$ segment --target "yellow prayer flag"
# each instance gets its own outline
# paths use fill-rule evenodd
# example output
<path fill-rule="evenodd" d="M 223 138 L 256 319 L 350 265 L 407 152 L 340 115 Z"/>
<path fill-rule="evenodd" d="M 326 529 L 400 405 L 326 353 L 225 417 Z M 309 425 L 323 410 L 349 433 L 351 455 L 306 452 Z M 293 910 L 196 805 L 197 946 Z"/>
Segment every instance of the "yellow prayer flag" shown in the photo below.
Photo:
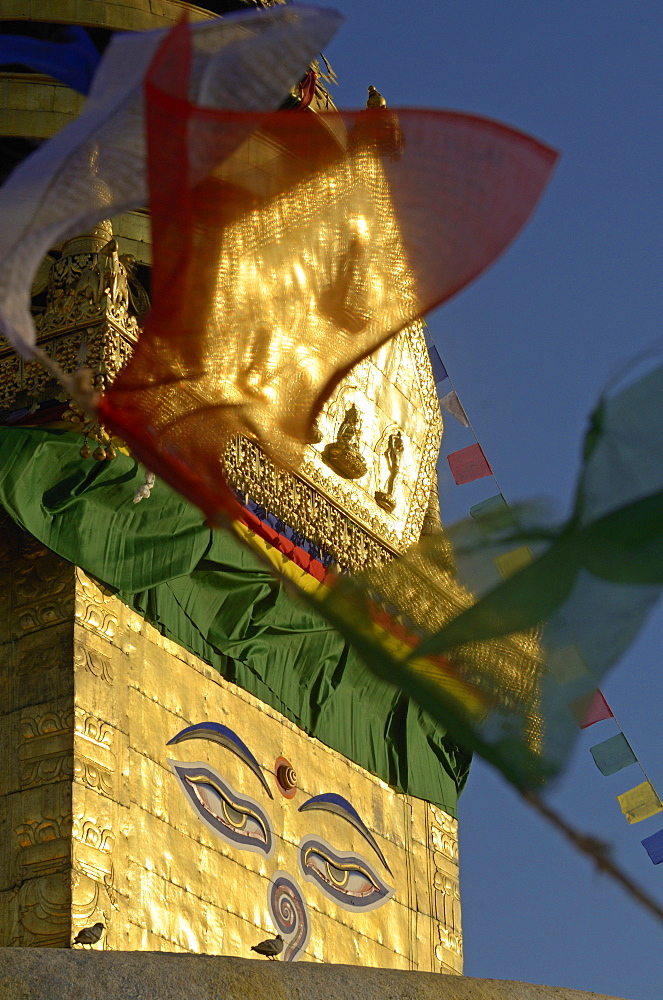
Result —
<path fill-rule="evenodd" d="M 522 546 L 495 558 L 494 562 L 499 572 L 505 579 L 511 576 L 526 566 L 533 561 L 533 556 L 527 546 Z"/>
<path fill-rule="evenodd" d="M 547 665 L 550 672 L 559 684 L 566 684 L 587 675 L 589 671 L 576 645 L 571 644 L 562 648 L 551 651 L 547 659 Z"/>
<path fill-rule="evenodd" d="M 616 797 L 629 824 L 637 823 L 650 817 L 663 810 L 663 805 L 649 780 Z"/>

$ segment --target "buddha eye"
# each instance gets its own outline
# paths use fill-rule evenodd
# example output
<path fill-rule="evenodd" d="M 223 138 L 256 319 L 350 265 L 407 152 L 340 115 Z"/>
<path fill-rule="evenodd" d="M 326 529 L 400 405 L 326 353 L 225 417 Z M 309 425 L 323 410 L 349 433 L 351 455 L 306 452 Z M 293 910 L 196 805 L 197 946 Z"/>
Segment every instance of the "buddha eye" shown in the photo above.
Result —
<path fill-rule="evenodd" d="M 323 840 L 318 838 L 307 838 L 300 844 L 299 851 L 300 868 L 304 879 L 315 883 L 328 896 L 345 908 L 369 910 L 381 905 L 389 900 L 395 891 L 384 883 L 369 863 L 361 856 L 345 852 L 337 852 Z"/>
<path fill-rule="evenodd" d="M 180 786 L 194 810 L 212 832 L 234 846 L 261 853 L 269 857 L 273 851 L 274 841 L 270 820 L 256 801 L 238 794 L 213 768 L 202 762 L 186 763 L 168 760 Z"/>

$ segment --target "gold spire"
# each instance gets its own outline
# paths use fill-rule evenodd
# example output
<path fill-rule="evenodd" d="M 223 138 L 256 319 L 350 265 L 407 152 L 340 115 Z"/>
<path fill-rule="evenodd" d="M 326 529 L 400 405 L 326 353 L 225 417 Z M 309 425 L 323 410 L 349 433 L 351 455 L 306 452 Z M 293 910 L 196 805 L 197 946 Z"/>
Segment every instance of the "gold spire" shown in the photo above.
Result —
<path fill-rule="evenodd" d="M 368 85 L 368 98 L 365 106 L 370 109 L 381 108 L 387 108 L 387 103 L 385 99 L 374 85 Z"/>

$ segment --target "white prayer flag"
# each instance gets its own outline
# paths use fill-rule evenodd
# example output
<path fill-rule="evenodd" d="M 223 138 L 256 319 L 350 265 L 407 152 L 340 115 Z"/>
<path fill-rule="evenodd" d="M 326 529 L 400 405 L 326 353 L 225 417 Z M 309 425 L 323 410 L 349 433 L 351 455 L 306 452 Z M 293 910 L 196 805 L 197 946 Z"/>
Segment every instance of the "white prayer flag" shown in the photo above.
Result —
<path fill-rule="evenodd" d="M 455 418 L 463 427 L 470 428 L 470 423 L 462 405 L 455 391 L 452 391 L 440 399 L 440 405 Z"/>

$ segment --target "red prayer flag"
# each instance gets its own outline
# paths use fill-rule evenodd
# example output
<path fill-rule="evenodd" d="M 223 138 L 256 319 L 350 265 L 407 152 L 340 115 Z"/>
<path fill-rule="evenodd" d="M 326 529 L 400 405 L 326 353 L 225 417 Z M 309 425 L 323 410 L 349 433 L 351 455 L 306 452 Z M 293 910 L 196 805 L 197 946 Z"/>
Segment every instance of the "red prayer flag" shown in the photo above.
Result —
<path fill-rule="evenodd" d="M 613 717 L 613 714 L 602 693 L 599 689 L 595 689 L 587 694 L 573 701 L 569 706 L 581 729 L 587 728 L 600 721 Z"/>
<path fill-rule="evenodd" d="M 468 483 L 481 478 L 492 475 L 492 470 L 479 444 L 479 442 L 448 455 L 448 461 L 454 480 L 458 485 Z"/>
<path fill-rule="evenodd" d="M 146 87 L 150 194 L 153 239 L 152 308 L 131 358 L 99 405 L 99 417 L 153 470 L 213 518 L 234 506 L 223 472 L 223 455 L 230 438 L 238 432 L 257 442 L 276 462 L 297 468 L 321 406 L 350 369 L 415 319 L 463 288 L 498 256 L 528 219 L 551 173 L 557 155 L 536 140 L 497 123 L 469 115 L 426 110 L 314 113 L 307 109 L 269 113 L 221 112 L 188 101 L 189 27 L 181 25 L 170 34 L 154 60 Z"/>

